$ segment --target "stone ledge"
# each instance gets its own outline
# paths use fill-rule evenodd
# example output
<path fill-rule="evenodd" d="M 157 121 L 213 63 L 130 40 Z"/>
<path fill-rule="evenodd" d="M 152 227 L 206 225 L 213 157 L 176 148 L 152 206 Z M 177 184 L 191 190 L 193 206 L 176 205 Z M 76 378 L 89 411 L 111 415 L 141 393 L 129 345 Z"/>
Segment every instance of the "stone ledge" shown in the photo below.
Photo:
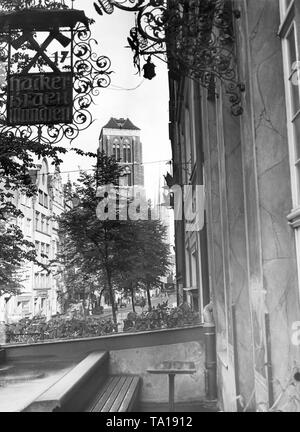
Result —
<path fill-rule="evenodd" d="M 37 398 L 28 406 L 22 412 L 51 412 L 62 407 L 64 405 L 68 403 L 70 399 L 74 396 L 81 386 L 84 385 L 97 369 L 103 366 L 108 360 L 108 352 L 93 352 L 67 373 Z"/>
<path fill-rule="evenodd" d="M 144 332 L 120 333 L 96 337 L 86 338 L 53 340 L 31 344 L 6 344 L 4 347 L 6 351 L 7 359 L 16 361 L 25 357 L 31 357 L 42 356 L 46 358 L 50 356 L 58 358 L 71 359 L 77 358 L 80 361 L 83 357 L 94 351 L 110 351 L 143 347 L 147 347 L 163 345 L 167 345 L 191 341 L 204 341 L 204 336 L 205 330 L 202 323 L 201 325 L 190 326 L 179 328 L 155 330 Z"/>

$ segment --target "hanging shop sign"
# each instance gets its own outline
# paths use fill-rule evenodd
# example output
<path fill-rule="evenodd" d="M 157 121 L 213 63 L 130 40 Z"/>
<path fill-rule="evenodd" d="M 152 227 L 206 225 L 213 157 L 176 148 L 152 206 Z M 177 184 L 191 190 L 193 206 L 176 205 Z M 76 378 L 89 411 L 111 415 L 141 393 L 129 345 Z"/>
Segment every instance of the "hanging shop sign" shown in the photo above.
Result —
<path fill-rule="evenodd" d="M 52 73 L 36 73 L 24 75 L 15 74 L 10 76 L 8 82 L 7 117 L 7 124 L 11 126 L 18 125 L 58 124 L 61 123 L 67 124 L 73 122 L 73 82 L 72 73 L 67 72 L 58 74 Z"/>
<path fill-rule="evenodd" d="M 90 23 L 83 11 L 68 8 L 65 2 L 48 0 L 43 3 L 39 0 L 24 3 L 24 8 L 16 7 L 4 13 L 0 13 L 0 134 L 8 134 L 20 138 L 47 144 L 56 144 L 65 139 L 72 141 L 77 138 L 80 132 L 87 129 L 93 122 L 91 107 L 101 88 L 107 87 L 110 83 L 110 61 L 108 57 L 96 53 L 93 48 L 96 42 L 91 36 Z"/>

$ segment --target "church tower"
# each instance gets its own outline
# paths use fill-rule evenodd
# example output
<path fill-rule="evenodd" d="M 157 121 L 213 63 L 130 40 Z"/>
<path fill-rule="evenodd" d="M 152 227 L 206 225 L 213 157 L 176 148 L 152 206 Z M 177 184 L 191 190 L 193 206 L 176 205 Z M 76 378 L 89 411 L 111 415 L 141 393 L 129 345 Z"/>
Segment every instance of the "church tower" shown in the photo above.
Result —
<path fill-rule="evenodd" d="M 133 124 L 128 118 L 126 119 L 122 118 L 118 119 L 112 117 L 106 125 L 101 130 L 99 141 L 99 150 L 110 156 L 114 156 L 119 163 L 124 169 L 125 176 L 120 179 L 120 184 L 123 186 L 144 186 L 144 172 L 142 152 L 142 144 L 140 140 L 140 129 Z"/>

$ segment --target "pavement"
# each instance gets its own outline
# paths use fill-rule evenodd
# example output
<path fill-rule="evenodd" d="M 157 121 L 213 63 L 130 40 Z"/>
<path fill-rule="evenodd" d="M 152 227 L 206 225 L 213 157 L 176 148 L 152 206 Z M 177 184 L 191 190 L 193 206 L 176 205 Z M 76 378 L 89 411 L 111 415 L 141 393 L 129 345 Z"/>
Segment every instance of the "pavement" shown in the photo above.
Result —
<path fill-rule="evenodd" d="M 75 362 L 53 359 L 48 359 L 35 357 L 34 359 L 24 360 L 12 363 L 8 362 L 4 365 L 0 366 L 0 412 L 19 412 L 35 399 L 76 365 Z"/>
<path fill-rule="evenodd" d="M 20 412 L 48 388 L 56 382 L 76 365 L 76 362 L 69 360 L 62 360 L 55 358 L 43 358 L 33 357 L 21 360 L 13 363 L 9 362 L 0 365 L 0 412 Z M 119 310 L 117 316 L 120 324 L 119 331 L 123 330 L 123 320 L 126 319 L 128 313 L 132 311 L 131 304 L 126 307 Z M 164 297 L 152 298 L 152 305 L 156 306 L 167 299 Z M 111 310 L 106 310 L 103 314 L 99 315 L 99 319 L 111 317 Z M 169 306 L 177 305 L 175 297 L 169 296 Z M 138 305 L 135 312 L 140 313 L 143 311 Z M 147 307 L 143 308 L 146 312 Z"/>

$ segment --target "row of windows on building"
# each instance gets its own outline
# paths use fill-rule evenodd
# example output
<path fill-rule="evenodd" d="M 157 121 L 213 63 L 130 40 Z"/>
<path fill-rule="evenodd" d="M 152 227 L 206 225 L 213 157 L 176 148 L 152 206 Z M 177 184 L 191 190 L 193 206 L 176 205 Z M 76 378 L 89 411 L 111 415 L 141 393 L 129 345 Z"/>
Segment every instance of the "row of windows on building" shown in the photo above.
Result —
<path fill-rule="evenodd" d="M 42 262 L 48 261 L 48 260 L 50 257 L 50 245 L 42 242 L 36 241 L 35 242 L 35 247 L 37 255 Z"/>
<path fill-rule="evenodd" d="M 50 207 L 50 198 L 48 194 L 39 189 L 38 194 L 38 201 L 40 205 L 47 209 L 51 208 Z M 60 205 L 63 205 L 63 194 L 60 190 L 54 189 L 53 195 L 53 200 Z M 26 194 L 21 194 L 20 199 L 20 203 L 26 207 L 30 208 L 32 205 L 32 198 L 25 195 Z"/>
<path fill-rule="evenodd" d="M 47 194 L 44 192 L 40 190 L 39 191 L 39 204 L 44 207 L 47 208 L 49 208 L 49 203 L 48 194 Z"/>
<path fill-rule="evenodd" d="M 50 289 L 51 287 L 51 282 L 50 275 L 44 273 L 37 272 L 34 276 L 34 288 L 37 289 Z"/>
<path fill-rule="evenodd" d="M 50 259 L 51 257 L 50 244 L 38 241 L 35 241 L 35 248 L 38 256 L 41 257 L 41 255 L 45 255 Z M 59 241 L 57 240 L 53 240 L 51 241 L 52 251 L 52 256 L 55 256 L 57 253 L 59 249 Z"/>
<path fill-rule="evenodd" d="M 123 145 L 123 148 L 121 148 L 119 144 L 114 144 L 112 148 L 113 150 L 113 155 L 116 159 L 117 161 L 121 161 L 127 163 L 131 163 L 133 159 L 132 156 L 132 150 L 130 145 Z"/>
<path fill-rule="evenodd" d="M 29 218 L 22 217 L 18 217 L 17 220 L 17 226 L 21 229 L 25 236 L 31 236 L 32 232 L 32 220 Z"/>
<path fill-rule="evenodd" d="M 35 224 L 36 224 L 35 228 L 36 230 L 45 234 L 49 235 L 51 234 L 50 227 L 50 218 L 47 216 L 39 212 L 35 212 Z M 17 220 L 17 225 L 23 232 L 25 236 L 31 236 L 32 234 L 32 222 L 31 218 L 25 217 L 18 217 Z M 52 222 L 52 226 L 53 230 L 58 230 L 58 222 L 54 220 Z"/>
<path fill-rule="evenodd" d="M 53 200 L 60 205 L 63 206 L 64 203 L 63 194 L 61 190 L 54 188 L 53 193 Z"/>
<path fill-rule="evenodd" d="M 35 216 L 36 230 L 49 235 L 50 233 L 50 218 L 41 213 L 36 211 L 35 214 Z"/>

